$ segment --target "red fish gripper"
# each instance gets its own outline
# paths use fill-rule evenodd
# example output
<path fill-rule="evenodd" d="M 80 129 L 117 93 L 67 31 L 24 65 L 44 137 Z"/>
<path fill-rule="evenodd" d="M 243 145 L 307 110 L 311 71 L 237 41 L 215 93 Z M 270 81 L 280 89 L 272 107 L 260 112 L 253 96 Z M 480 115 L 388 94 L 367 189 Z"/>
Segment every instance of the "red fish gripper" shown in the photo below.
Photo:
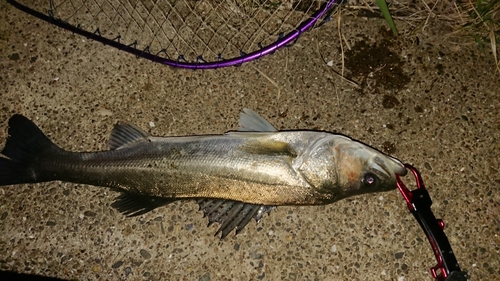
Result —
<path fill-rule="evenodd" d="M 436 219 L 431 209 L 432 201 L 420 174 L 416 168 L 408 164 L 404 164 L 406 168 L 412 172 L 415 178 L 417 189 L 410 191 L 404 184 L 398 175 L 396 175 L 397 183 L 398 188 L 405 200 L 408 208 L 420 225 L 427 237 L 430 243 L 437 261 L 437 266 L 431 267 L 430 271 L 434 279 L 440 281 L 465 281 L 468 277 L 466 272 L 461 271 L 448 239 L 443 231 L 445 224 L 441 219 Z"/>

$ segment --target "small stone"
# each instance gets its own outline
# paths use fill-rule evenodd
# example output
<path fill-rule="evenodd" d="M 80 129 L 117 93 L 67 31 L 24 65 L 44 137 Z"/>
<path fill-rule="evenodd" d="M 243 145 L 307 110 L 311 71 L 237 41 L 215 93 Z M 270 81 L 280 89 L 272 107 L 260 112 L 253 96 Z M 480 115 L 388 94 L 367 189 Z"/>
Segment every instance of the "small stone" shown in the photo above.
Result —
<path fill-rule="evenodd" d="M 145 259 L 149 259 L 151 258 L 151 254 L 146 250 L 145 249 L 141 249 L 140 252 L 141 256 Z"/>
<path fill-rule="evenodd" d="M 124 262 L 122 261 L 119 261 L 115 262 L 112 266 L 112 268 L 116 269 L 123 265 Z"/>
<path fill-rule="evenodd" d="M 209 281 L 211 280 L 211 276 L 210 273 L 207 273 L 205 274 L 199 278 L 199 281 Z"/>
<path fill-rule="evenodd" d="M 7 57 L 11 60 L 16 61 L 20 59 L 20 57 L 18 53 L 15 53 L 10 55 Z"/>
<path fill-rule="evenodd" d="M 396 259 L 400 259 L 404 256 L 404 252 L 399 252 L 395 254 L 395 257 Z"/>
<path fill-rule="evenodd" d="M 431 165 L 427 162 L 426 163 L 425 161 L 424 166 L 427 170 L 432 170 L 432 169 Z"/>
<path fill-rule="evenodd" d="M 96 217 L 96 213 L 92 211 L 85 211 L 84 214 L 84 216 L 91 217 Z"/>
<path fill-rule="evenodd" d="M 335 253 L 336 251 L 337 253 L 337 246 L 335 245 L 334 244 L 331 248 L 331 252 Z"/>

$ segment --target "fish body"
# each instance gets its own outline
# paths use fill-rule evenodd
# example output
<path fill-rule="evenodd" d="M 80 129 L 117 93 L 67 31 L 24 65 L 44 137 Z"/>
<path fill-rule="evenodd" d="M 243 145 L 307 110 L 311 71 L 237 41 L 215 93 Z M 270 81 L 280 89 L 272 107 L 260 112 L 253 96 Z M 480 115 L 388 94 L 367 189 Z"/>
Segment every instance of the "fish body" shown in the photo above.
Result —
<path fill-rule="evenodd" d="M 175 200 L 186 199 L 197 199 L 201 209 L 214 221 L 225 223 L 228 219 L 219 220 L 232 212 L 231 220 L 238 216 L 245 221 L 252 217 L 260 219 L 261 214 L 269 211 L 269 206 L 284 205 L 308 205 L 327 204 L 352 195 L 396 189 L 396 174 L 404 175 L 407 171 L 399 161 L 361 143 L 341 135 L 315 131 L 276 131 L 272 125 L 251 110 L 245 109 L 241 115 L 239 131 L 218 135 L 175 137 L 154 137 L 131 124 L 117 124 L 113 129 L 109 144 L 111 150 L 96 152 L 71 152 L 63 150 L 51 142 L 31 121 L 20 115 L 14 115 L 9 121 L 9 136 L 0 160 L 0 185 L 45 182 L 55 180 L 109 187 L 122 192 L 113 206 L 127 214 L 140 214 Z M 230 227 L 240 227 L 241 220 Z"/>

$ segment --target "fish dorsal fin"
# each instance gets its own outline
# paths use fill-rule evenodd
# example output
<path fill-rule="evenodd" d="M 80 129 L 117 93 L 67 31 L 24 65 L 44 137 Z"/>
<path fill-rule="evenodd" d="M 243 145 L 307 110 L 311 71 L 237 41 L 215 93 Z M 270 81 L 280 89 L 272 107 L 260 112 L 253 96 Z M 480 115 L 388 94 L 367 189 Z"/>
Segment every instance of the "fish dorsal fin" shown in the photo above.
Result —
<path fill-rule="evenodd" d="M 253 111 L 245 107 L 240 114 L 240 116 L 238 132 L 230 132 L 226 134 L 242 137 L 252 137 L 239 148 L 239 149 L 248 153 L 266 155 L 287 155 L 292 157 L 296 157 L 296 153 L 292 147 L 287 143 L 282 141 L 264 138 L 262 139 L 252 139 L 256 136 L 254 132 L 262 132 L 261 136 L 264 136 L 268 131 L 270 135 L 277 131 L 277 129 L 262 117 Z"/>
<path fill-rule="evenodd" d="M 111 150 L 118 149 L 128 144 L 133 143 L 139 141 L 145 140 L 150 137 L 150 134 L 135 126 L 131 124 L 125 123 L 119 123 L 114 126 L 109 141 L 109 146 Z"/>
<path fill-rule="evenodd" d="M 273 132 L 278 130 L 272 125 L 265 119 L 253 111 L 245 107 L 240 114 L 239 126 L 238 131 L 253 132 Z"/>

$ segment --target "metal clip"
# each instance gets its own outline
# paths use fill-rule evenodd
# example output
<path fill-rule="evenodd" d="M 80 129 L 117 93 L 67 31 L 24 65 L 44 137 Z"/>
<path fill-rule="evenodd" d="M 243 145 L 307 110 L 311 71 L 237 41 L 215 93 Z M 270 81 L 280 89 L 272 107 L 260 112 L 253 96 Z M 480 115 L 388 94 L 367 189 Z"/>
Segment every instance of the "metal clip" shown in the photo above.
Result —
<path fill-rule="evenodd" d="M 417 189 L 410 191 L 404 184 L 398 175 L 396 175 L 397 182 L 397 186 L 407 204 L 408 208 L 420 225 L 427 237 L 430 243 L 437 261 L 437 266 L 431 267 L 430 271 L 434 279 L 440 281 L 450 280 L 449 278 L 456 280 L 467 280 L 468 277 L 466 272 L 461 271 L 450 244 L 443 230 L 445 225 L 441 219 L 436 219 L 431 210 L 432 201 L 429 194 L 417 169 L 407 163 L 403 165 L 412 172 L 416 181 Z"/>

